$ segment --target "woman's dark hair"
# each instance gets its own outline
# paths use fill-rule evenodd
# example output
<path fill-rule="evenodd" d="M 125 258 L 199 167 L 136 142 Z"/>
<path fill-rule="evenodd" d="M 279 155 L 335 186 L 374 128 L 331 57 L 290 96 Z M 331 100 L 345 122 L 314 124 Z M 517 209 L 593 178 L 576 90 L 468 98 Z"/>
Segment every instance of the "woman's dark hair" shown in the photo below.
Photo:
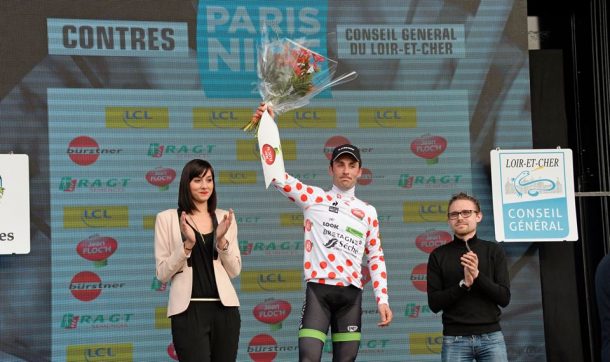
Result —
<path fill-rule="evenodd" d="M 190 213 L 196 209 L 196 207 L 192 200 L 192 195 L 190 189 L 190 183 L 192 179 L 204 175 L 209 170 L 212 177 L 214 188 L 207 202 L 208 212 L 213 216 L 216 209 L 217 203 L 216 189 L 214 171 L 210 163 L 201 159 L 193 159 L 185 165 L 182 171 L 179 187 L 178 204 L 178 208 L 182 211 Z"/>

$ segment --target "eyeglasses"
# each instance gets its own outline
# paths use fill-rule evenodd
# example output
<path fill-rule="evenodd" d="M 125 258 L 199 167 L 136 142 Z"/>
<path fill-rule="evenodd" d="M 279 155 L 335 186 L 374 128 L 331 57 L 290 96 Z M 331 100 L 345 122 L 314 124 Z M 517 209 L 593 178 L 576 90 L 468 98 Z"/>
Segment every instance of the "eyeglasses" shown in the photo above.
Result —
<path fill-rule="evenodd" d="M 477 213 L 480 211 L 472 210 L 460 210 L 462 211 L 451 212 L 447 214 L 447 215 L 450 220 L 454 220 L 458 218 L 458 216 L 461 216 L 463 218 L 469 218 L 473 213 Z"/>

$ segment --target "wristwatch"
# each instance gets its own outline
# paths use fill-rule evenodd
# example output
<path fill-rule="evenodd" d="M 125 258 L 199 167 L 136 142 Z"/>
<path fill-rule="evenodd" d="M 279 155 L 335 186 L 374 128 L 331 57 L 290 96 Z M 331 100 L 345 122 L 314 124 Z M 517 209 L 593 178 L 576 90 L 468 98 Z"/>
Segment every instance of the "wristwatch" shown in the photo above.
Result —
<path fill-rule="evenodd" d="M 468 291 L 470 290 L 470 287 L 467 286 L 463 278 L 459 283 L 459 287 Z"/>

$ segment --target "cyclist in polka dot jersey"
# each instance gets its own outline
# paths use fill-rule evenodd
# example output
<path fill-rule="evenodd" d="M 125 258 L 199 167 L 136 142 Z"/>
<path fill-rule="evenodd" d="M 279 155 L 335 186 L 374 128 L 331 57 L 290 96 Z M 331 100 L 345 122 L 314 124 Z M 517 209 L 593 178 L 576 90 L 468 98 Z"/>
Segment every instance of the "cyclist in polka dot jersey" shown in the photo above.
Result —
<path fill-rule="evenodd" d="M 333 346 L 333 361 L 355 361 L 360 342 L 361 322 L 361 300 L 363 284 L 362 265 L 363 256 L 367 255 L 367 270 L 371 280 L 380 316 L 379 327 L 389 326 L 393 315 L 389 307 L 387 287 L 387 273 L 379 233 L 379 226 L 376 209 L 355 197 L 355 184 L 361 173 L 361 160 L 358 148 L 349 144 L 336 147 L 333 151 L 329 168 L 329 173 L 333 180 L 333 187 L 328 191 L 301 183 L 298 179 L 286 174 L 283 180 L 274 180 L 273 184 L 278 190 L 302 209 L 304 216 L 304 275 L 307 287 L 299 334 L 299 361 L 319 361 L 329 325 L 331 329 Z M 252 117 L 258 121 L 267 107 L 262 103 Z M 273 118 L 273 112 L 269 107 L 268 112 Z"/>

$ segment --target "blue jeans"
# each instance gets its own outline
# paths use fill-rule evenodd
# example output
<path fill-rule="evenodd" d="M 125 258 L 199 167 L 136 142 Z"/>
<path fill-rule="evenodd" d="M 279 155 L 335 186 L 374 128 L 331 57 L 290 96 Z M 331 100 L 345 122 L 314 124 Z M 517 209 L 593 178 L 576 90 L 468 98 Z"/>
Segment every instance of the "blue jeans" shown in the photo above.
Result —
<path fill-rule="evenodd" d="M 475 360 L 479 362 L 507 362 L 507 351 L 502 331 L 479 335 L 463 336 L 444 336 L 443 341 L 441 357 L 443 362 L 456 362 L 463 361 L 471 362 Z"/>

